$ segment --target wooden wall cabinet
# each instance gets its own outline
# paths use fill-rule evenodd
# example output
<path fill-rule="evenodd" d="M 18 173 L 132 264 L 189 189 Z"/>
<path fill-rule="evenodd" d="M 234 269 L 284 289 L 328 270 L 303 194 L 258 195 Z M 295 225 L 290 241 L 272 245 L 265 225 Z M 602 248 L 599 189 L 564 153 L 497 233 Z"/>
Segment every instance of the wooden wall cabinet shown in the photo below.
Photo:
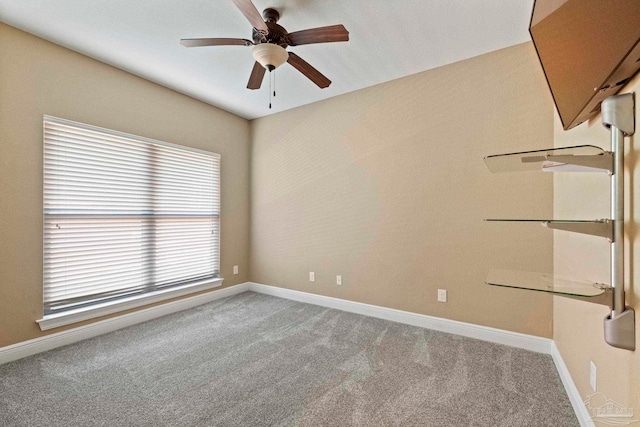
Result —
<path fill-rule="evenodd" d="M 640 0 L 535 0 L 529 30 L 564 128 L 567 130 L 587 120 L 600 111 L 600 104 L 606 98 L 617 93 L 640 68 Z"/>

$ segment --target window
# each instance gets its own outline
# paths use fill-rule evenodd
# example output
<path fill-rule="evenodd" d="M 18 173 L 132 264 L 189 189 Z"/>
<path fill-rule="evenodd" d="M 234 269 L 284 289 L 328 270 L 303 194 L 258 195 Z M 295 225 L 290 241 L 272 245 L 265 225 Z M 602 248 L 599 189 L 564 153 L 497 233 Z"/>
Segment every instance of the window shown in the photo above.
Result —
<path fill-rule="evenodd" d="M 203 284 L 219 277 L 220 156 L 215 154 L 45 116 L 44 123 L 44 318 L 62 313 L 85 311 L 89 307 L 102 307 L 176 289 L 184 289 Z"/>

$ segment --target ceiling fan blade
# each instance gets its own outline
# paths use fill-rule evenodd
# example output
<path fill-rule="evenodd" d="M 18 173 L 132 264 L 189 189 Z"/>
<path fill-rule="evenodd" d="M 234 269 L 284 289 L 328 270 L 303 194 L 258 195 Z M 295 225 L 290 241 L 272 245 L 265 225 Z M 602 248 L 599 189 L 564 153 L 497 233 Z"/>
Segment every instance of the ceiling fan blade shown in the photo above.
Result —
<path fill-rule="evenodd" d="M 262 65 L 256 61 L 250 76 L 247 86 L 248 89 L 259 89 L 263 80 L 266 69 Z"/>
<path fill-rule="evenodd" d="M 234 4 L 238 7 L 253 27 L 264 32 L 268 32 L 268 28 L 261 15 L 258 11 L 253 3 L 249 0 L 232 0 Z"/>
<path fill-rule="evenodd" d="M 310 29 L 289 33 L 288 37 L 291 42 L 290 46 L 318 43 L 349 41 L 349 33 L 343 25 L 332 25 L 334 26 L 329 26 Z"/>
<path fill-rule="evenodd" d="M 181 39 L 180 42 L 183 46 L 188 47 L 218 46 L 228 45 L 249 46 L 255 44 L 251 41 L 246 39 L 230 38 L 196 38 L 192 39 Z"/>
<path fill-rule="evenodd" d="M 314 83 L 321 88 L 327 88 L 331 83 L 331 81 L 317 70 L 297 55 L 289 51 L 289 56 L 287 62 L 307 77 Z"/>

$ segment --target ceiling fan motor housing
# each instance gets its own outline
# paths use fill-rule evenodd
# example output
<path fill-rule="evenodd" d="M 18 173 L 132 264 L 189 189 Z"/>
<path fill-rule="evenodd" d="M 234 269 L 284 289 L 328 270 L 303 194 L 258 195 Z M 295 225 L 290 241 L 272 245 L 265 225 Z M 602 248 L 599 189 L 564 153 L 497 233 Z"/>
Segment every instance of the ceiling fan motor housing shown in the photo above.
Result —
<path fill-rule="evenodd" d="M 290 41 L 288 37 L 288 33 L 286 29 L 279 25 L 274 22 L 268 22 L 264 22 L 268 28 L 268 31 L 265 35 L 265 32 L 261 30 L 253 29 L 252 36 L 253 40 L 255 44 L 268 43 L 276 44 L 281 46 L 285 48 L 290 45 Z"/>
<path fill-rule="evenodd" d="M 280 16 L 279 12 L 275 9 L 271 8 L 268 8 L 263 11 L 262 15 L 266 23 L 267 22 L 271 22 L 275 23 L 279 20 Z"/>

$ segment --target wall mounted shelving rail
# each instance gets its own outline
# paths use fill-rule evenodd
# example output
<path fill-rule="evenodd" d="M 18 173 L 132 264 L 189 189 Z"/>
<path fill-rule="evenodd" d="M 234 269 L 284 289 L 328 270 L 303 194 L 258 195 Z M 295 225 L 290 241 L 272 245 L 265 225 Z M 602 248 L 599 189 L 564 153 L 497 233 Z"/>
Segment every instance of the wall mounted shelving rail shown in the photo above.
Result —
<path fill-rule="evenodd" d="M 610 313 L 604 318 L 604 339 L 610 346 L 635 351 L 635 310 L 625 305 L 624 274 L 624 137 L 634 135 L 635 129 L 634 93 L 609 97 L 603 101 L 601 107 L 603 125 L 611 131 L 611 151 L 605 151 L 599 147 L 587 145 L 486 156 L 485 163 L 492 172 L 539 170 L 554 172 L 601 172 L 609 174 L 611 183 L 611 219 L 579 220 L 533 219 L 489 219 L 485 221 L 505 221 L 538 222 L 549 228 L 592 235 L 605 238 L 610 242 L 610 284 L 583 281 L 549 274 L 503 270 L 490 270 L 485 283 L 490 285 L 546 292 L 565 297 L 606 305 L 610 308 Z"/>

